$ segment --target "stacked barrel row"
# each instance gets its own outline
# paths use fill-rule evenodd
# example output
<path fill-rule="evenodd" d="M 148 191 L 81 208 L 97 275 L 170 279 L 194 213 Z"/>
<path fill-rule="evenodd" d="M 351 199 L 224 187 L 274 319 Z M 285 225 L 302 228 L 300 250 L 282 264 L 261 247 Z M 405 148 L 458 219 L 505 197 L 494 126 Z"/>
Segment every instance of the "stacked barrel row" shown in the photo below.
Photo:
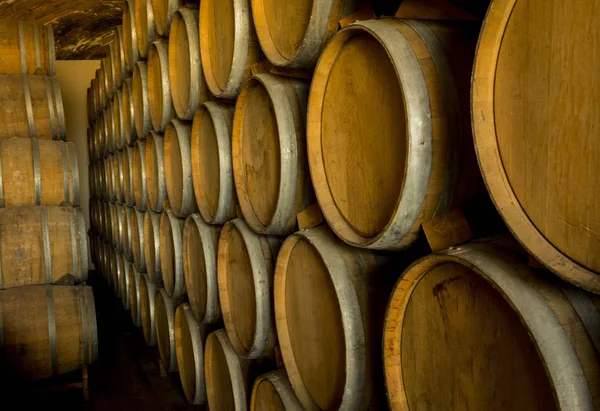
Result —
<path fill-rule="evenodd" d="M 0 20 L 0 348 L 3 378 L 27 381 L 49 378 L 87 366 L 96 360 L 98 349 L 94 300 L 91 288 L 84 285 L 88 274 L 88 249 L 85 222 L 79 206 L 79 178 L 75 144 L 65 142 L 66 127 L 59 82 L 55 77 L 54 35 L 51 27 L 28 22 Z"/>
<path fill-rule="evenodd" d="M 121 109 L 106 110 L 101 96 L 109 91 L 90 92 L 89 109 L 96 114 L 91 134 L 94 252 L 106 277 L 150 345 L 158 345 L 161 365 L 167 371 L 178 372 L 188 401 L 220 410 L 314 409 L 366 409 L 387 404 L 393 409 L 428 408 L 548 409 L 577 404 L 599 409 L 600 398 L 593 382 L 600 376 L 594 326 L 598 320 L 598 299 L 555 279 L 544 278 L 527 264 L 528 255 L 511 241 L 477 241 L 421 258 L 416 246 L 424 223 L 466 205 L 483 190 L 471 133 L 470 82 L 477 32 L 468 25 L 418 20 L 372 18 L 341 0 L 275 2 L 263 0 L 201 0 L 199 8 L 173 0 L 127 1 L 118 49 L 124 50 L 125 74 L 111 86 L 114 94 L 121 88 Z"/>

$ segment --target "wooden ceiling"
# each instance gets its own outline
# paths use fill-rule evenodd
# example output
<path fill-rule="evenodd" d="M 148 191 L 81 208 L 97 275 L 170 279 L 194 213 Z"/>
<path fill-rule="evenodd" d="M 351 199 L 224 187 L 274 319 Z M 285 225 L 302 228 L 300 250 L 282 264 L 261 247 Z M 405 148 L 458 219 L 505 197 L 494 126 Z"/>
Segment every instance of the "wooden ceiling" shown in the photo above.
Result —
<path fill-rule="evenodd" d="M 52 26 L 54 31 L 57 55 L 57 59 L 64 60 L 96 59 L 106 55 L 105 46 L 111 39 L 114 26 L 121 24 L 122 12 L 125 2 L 121 0 L 0 0 L 0 19 L 15 19 L 32 21 Z"/>

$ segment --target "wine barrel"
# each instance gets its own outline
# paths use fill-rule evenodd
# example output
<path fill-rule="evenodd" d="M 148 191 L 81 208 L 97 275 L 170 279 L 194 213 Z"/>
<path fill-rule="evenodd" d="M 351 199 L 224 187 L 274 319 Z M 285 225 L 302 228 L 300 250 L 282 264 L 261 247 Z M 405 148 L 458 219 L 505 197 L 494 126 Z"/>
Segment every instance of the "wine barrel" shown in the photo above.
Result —
<path fill-rule="evenodd" d="M 133 177 L 134 173 L 133 164 L 133 148 L 125 144 L 121 157 L 121 165 L 123 172 L 123 179 L 122 188 L 124 196 L 124 201 L 126 205 L 135 206 L 135 198 L 133 188 Z"/>
<path fill-rule="evenodd" d="M 171 209 L 167 208 L 161 215 L 160 220 L 160 242 L 159 246 L 160 260 L 160 267 L 162 275 L 162 279 L 167 295 L 175 299 L 179 299 L 186 293 L 184 276 L 183 271 L 183 231 L 185 220 L 175 216 Z"/>
<path fill-rule="evenodd" d="M 426 257 L 410 265 L 398 282 L 389 301 L 384 330 L 385 374 L 389 403 L 393 411 L 426 405 L 434 410 L 454 406 L 465 409 L 520 409 L 539 410 L 562 409 L 597 409 L 600 405 L 600 390 L 595 382 L 600 376 L 597 341 L 591 325 L 600 322 L 599 303 L 597 298 L 547 276 L 539 276 L 522 261 L 505 249 L 485 243 L 474 243 L 456 247 L 440 254 Z M 449 389 L 440 390 L 441 384 Z M 452 344 L 460 339 L 460 345 Z M 404 378 L 410 372 L 411 379 Z"/>
<path fill-rule="evenodd" d="M 136 208 L 141 211 L 145 211 L 148 203 L 148 194 L 146 181 L 147 181 L 145 165 L 145 140 L 138 140 L 133 148 L 133 188 Z"/>
<path fill-rule="evenodd" d="M 123 81 L 128 77 L 127 67 L 125 61 L 124 49 L 123 44 L 124 39 L 123 36 L 123 30 L 121 25 L 114 27 L 113 42 L 112 69 L 114 76 L 114 83 L 113 87 L 115 91 L 121 89 Z"/>
<path fill-rule="evenodd" d="M 599 50 L 599 45 L 588 41 L 598 35 L 596 21 L 598 1 L 577 1 L 558 5 L 553 11 L 553 24 L 544 24 L 531 16 L 540 16 L 548 10 L 521 0 L 510 2 L 493 1 L 483 26 L 476 57 L 472 87 L 472 118 L 478 159 L 486 186 L 498 210 L 513 234 L 539 262 L 567 281 L 596 293 L 600 293 L 600 209 L 600 181 L 596 171 L 600 165 L 600 144 L 597 137 L 597 111 L 591 108 L 598 99 L 600 85 L 588 81 L 586 74 L 595 68 L 594 59 L 589 58 Z M 550 107 L 543 108 L 538 103 L 542 101 L 553 101 Z M 555 39 L 570 38 L 568 46 Z M 553 56 L 564 56 L 568 61 L 562 63 Z M 540 44 L 530 49 L 524 44 Z"/>
<path fill-rule="evenodd" d="M 156 330 L 156 336 L 159 349 L 160 361 L 161 365 L 166 372 L 177 372 L 178 368 L 175 345 L 175 337 L 174 324 L 175 310 L 179 302 L 170 298 L 163 288 L 156 293 L 155 302 Z"/>
<path fill-rule="evenodd" d="M 92 165 L 95 160 L 94 148 L 93 131 L 89 126 L 88 126 L 86 130 L 88 154 L 88 158 L 90 162 L 90 166 Z M 92 176 L 91 175 L 89 176 L 90 180 L 90 185 Z M 90 195 L 92 194 L 90 191 Z"/>
<path fill-rule="evenodd" d="M 140 276 L 139 296 L 140 300 L 140 306 L 143 335 L 148 346 L 154 346 L 157 344 L 156 328 L 156 314 L 155 297 L 157 293 L 162 287 L 161 285 L 155 284 L 150 281 L 145 273 Z"/>
<path fill-rule="evenodd" d="M 204 326 L 198 323 L 191 309 L 189 304 L 181 304 L 176 309 L 174 329 L 176 356 L 182 387 L 187 400 L 193 405 L 197 405 L 206 403 L 206 390 L 204 374 L 204 351 L 205 331 Z"/>
<path fill-rule="evenodd" d="M 104 245 L 104 263 L 103 265 L 102 274 L 106 281 L 110 289 L 112 282 L 112 255 L 114 252 L 112 246 L 106 242 Z"/>
<path fill-rule="evenodd" d="M 88 250 L 86 229 L 83 215 L 79 209 L 69 207 L 47 206 L 23 206 L 0 209 L 0 243 L 2 247 L 0 255 L 0 288 L 9 288 L 27 285 L 46 284 L 64 284 L 69 285 L 87 280 L 88 268 Z"/>
<path fill-rule="evenodd" d="M 20 205 L 59 205 L 66 202 L 73 206 L 79 206 L 79 176 L 75 146 L 73 142 L 53 141 L 34 139 L 9 138 L 4 140 L 0 140 L 0 207 L 6 207 Z"/>
<path fill-rule="evenodd" d="M 366 409 L 374 399 L 376 386 L 375 377 L 379 369 L 381 328 L 387 294 L 381 295 L 375 287 L 379 279 L 376 258 L 370 251 L 347 246 L 332 233 L 326 225 L 313 229 L 300 231 L 287 238 L 283 244 L 278 256 L 274 284 L 275 307 L 277 331 L 282 357 L 291 383 L 300 402 L 306 410 L 355 409 Z"/>
<path fill-rule="evenodd" d="M 97 148 L 98 158 L 101 159 L 105 156 L 106 151 L 105 130 L 106 125 L 105 124 L 105 119 L 102 112 L 99 112 L 95 123 L 96 129 L 96 144 Z"/>
<path fill-rule="evenodd" d="M 303 80 L 283 77 L 265 73 L 255 76 L 245 84 L 237 101 L 233 125 L 232 146 L 233 172 L 238 200 L 245 220 L 254 231 L 265 234 L 280 235 L 290 234 L 297 229 L 296 217 L 299 212 L 313 203 L 314 199 L 306 155 L 306 145 L 305 122 L 309 83 Z"/>
<path fill-rule="evenodd" d="M 4 19 L 0 21 L 0 42 L 2 45 L 0 48 L 0 74 L 10 74 L 14 73 L 27 74 L 36 74 L 41 73 L 48 76 L 55 76 L 55 49 L 54 36 L 52 26 L 45 26 L 30 22 Z"/>
<path fill-rule="evenodd" d="M 99 83 L 98 89 L 99 88 L 101 107 L 102 109 L 106 108 L 108 100 L 107 91 L 106 93 L 107 81 L 106 64 L 106 58 L 102 58 L 100 61 L 100 66 L 98 79 Z"/>
<path fill-rule="evenodd" d="M 105 243 L 110 243 L 112 240 L 112 226 L 111 203 L 104 201 L 103 204 L 103 239 Z"/>
<path fill-rule="evenodd" d="M 93 98 L 92 89 L 91 87 L 86 90 L 86 111 L 88 122 L 88 124 L 92 125 L 94 121 L 95 111 L 94 101 Z"/>
<path fill-rule="evenodd" d="M 338 29 L 338 22 L 346 15 L 351 13 L 354 9 L 352 2 L 344 0 L 328 0 L 324 1 L 306 0 L 287 2 L 279 2 L 275 0 L 252 0 L 252 13 L 257 36 L 263 51 L 267 58 L 275 65 L 297 68 L 310 68 L 314 66 L 322 51 L 325 46 Z"/>
<path fill-rule="evenodd" d="M 129 72 L 133 72 L 136 64 L 139 61 L 140 57 L 137 38 L 137 31 L 135 17 L 135 9 L 134 0 L 126 0 L 126 4 L 124 5 L 122 17 L 123 43 L 124 57 L 127 68 Z"/>
<path fill-rule="evenodd" d="M 167 198 L 167 193 L 165 179 L 163 148 L 163 137 L 159 134 L 151 131 L 146 139 L 145 168 L 146 172 L 149 207 L 156 212 L 163 212 L 163 204 Z"/>
<path fill-rule="evenodd" d="M 137 327 L 142 327 L 141 316 L 141 310 L 140 305 L 141 301 L 140 296 L 140 279 L 141 275 L 134 266 L 129 270 L 128 289 L 129 295 L 130 313 L 133 324 Z"/>
<path fill-rule="evenodd" d="M 166 188 L 170 206 L 177 217 L 186 217 L 191 214 L 198 211 L 194 194 L 192 175 L 192 169 L 190 147 L 190 142 L 191 124 L 174 118 L 167 127 L 164 137 L 164 165 Z"/>
<path fill-rule="evenodd" d="M 105 132 L 106 132 L 105 137 L 105 149 L 107 153 L 116 153 L 115 125 L 114 123 L 112 102 L 111 100 L 103 111 L 102 115 L 104 116 Z"/>
<path fill-rule="evenodd" d="M 358 22 L 339 32 L 328 44 L 317 65 L 311 86 L 307 122 L 307 141 L 310 171 L 317 198 L 326 219 L 337 235 L 350 245 L 378 249 L 400 249 L 411 245 L 416 239 L 423 222 L 464 203 L 480 183 L 471 142 L 468 106 L 468 84 L 471 70 L 473 46 L 472 35 L 462 29 L 436 22 L 386 19 Z M 346 87 L 348 83 L 361 84 L 360 88 Z"/>
<path fill-rule="evenodd" d="M 148 70 L 147 74 L 148 78 L 148 94 L 150 115 L 152 125 L 155 131 L 162 133 L 164 132 L 168 123 L 173 116 L 171 92 L 171 88 L 169 80 L 169 66 L 168 41 L 160 39 L 151 44 L 148 56 Z"/>
<path fill-rule="evenodd" d="M 221 227 L 206 224 L 199 214 L 192 214 L 186 220 L 183 233 L 183 268 L 185 284 L 190 307 L 199 322 L 206 324 L 216 323 L 221 317 L 221 312 L 218 293 L 217 270 L 217 258 L 218 244 L 221 231 Z"/>
<path fill-rule="evenodd" d="M 101 72 L 104 72 L 104 83 L 100 86 L 104 87 L 104 95 L 105 93 L 107 103 L 112 101 L 114 86 L 114 76 L 112 70 L 113 43 L 107 43 L 105 57 L 101 59 L 100 68 Z"/>
<path fill-rule="evenodd" d="M 264 59 L 254 28 L 250 7 L 250 0 L 206 0 L 201 2 L 199 15 L 200 23 L 200 54 L 207 85 L 211 93 L 216 97 L 228 99 L 235 99 L 240 91 L 243 81 L 251 76 L 251 67 L 254 63 Z"/>
<path fill-rule="evenodd" d="M 138 138 L 135 126 L 135 120 L 132 90 L 133 90 L 132 79 L 130 78 L 124 80 L 122 88 L 122 114 L 125 137 L 127 144 L 132 145 L 136 142 Z"/>
<path fill-rule="evenodd" d="M 284 369 L 280 369 L 260 376 L 255 381 L 253 387 L 250 406 L 250 411 L 303 411 L 304 409 L 298 400 L 291 386 L 286 373 Z"/>
<path fill-rule="evenodd" d="M 275 268 L 275 262 L 281 241 L 275 237 L 255 234 L 242 219 L 235 219 L 224 225 L 219 239 L 217 268 L 218 274 L 218 288 L 222 314 L 226 330 L 232 345 L 237 353 L 243 358 L 259 358 L 273 353 L 276 340 L 272 296 L 273 275 Z"/>
<path fill-rule="evenodd" d="M 145 242 L 144 223 L 145 213 L 140 211 L 133 207 L 130 210 L 130 228 L 131 234 L 132 254 L 134 265 L 137 271 L 141 273 L 146 273 Z"/>
<path fill-rule="evenodd" d="M 155 41 L 156 34 L 154 18 L 151 0 L 135 0 L 134 5 L 135 25 L 138 51 L 139 51 L 140 58 L 145 59 L 148 57 L 148 51 L 151 44 Z"/>
<path fill-rule="evenodd" d="M 155 26 L 158 35 L 164 37 L 168 37 L 172 20 L 174 15 L 180 7 L 181 3 L 181 0 L 151 0 L 151 3 L 153 11 Z"/>
<path fill-rule="evenodd" d="M 65 140 L 66 129 L 60 85 L 54 77 L 19 75 L 0 75 L 0 125 L 0 140 L 12 137 L 19 137 L 58 140 Z"/>
<path fill-rule="evenodd" d="M 0 291 L 2 345 L 3 368 L 26 380 L 39 380 L 72 371 L 96 361 L 98 354 L 98 343 L 94 299 L 91 287 L 83 286 L 29 286 Z"/>
<path fill-rule="evenodd" d="M 123 250 L 122 238 L 124 236 L 122 235 L 123 229 L 122 212 L 121 210 L 122 206 L 118 204 L 111 204 L 112 226 L 112 231 L 113 245 L 121 254 Z"/>
<path fill-rule="evenodd" d="M 141 61 L 135 64 L 132 80 L 132 91 L 135 127 L 137 135 L 141 138 L 145 138 L 150 130 L 151 126 L 149 106 L 148 95 L 147 64 L 145 61 Z"/>
<path fill-rule="evenodd" d="M 223 102 L 214 101 L 203 104 L 196 113 L 192 127 L 190 143 L 191 153 L 192 175 L 195 196 L 198 207 L 203 219 L 210 224 L 222 224 L 236 217 L 237 198 L 234 185 L 231 154 L 231 136 L 233 120 L 234 106 Z"/>
<path fill-rule="evenodd" d="M 115 180 L 115 174 L 113 171 L 113 160 L 114 154 L 109 154 L 105 159 L 105 175 L 107 195 L 106 200 L 109 201 L 114 202 L 116 198 L 116 193 L 114 189 L 115 183 L 114 178 Z"/>
<path fill-rule="evenodd" d="M 95 93 L 96 86 L 95 83 L 95 78 L 92 78 L 89 90 L 88 99 L 88 120 L 90 124 L 94 123 L 97 117 L 97 114 L 99 110 L 97 97 Z"/>
<path fill-rule="evenodd" d="M 112 287 L 114 294 L 116 298 L 121 299 L 121 292 L 122 294 L 121 283 L 122 277 L 124 274 L 124 263 L 122 254 L 117 250 L 115 249 L 113 254 L 112 275 Z"/>
<path fill-rule="evenodd" d="M 122 151 L 118 150 L 115 153 L 112 159 L 113 163 L 113 171 L 115 174 L 115 195 L 117 203 L 124 204 L 124 199 L 123 182 L 124 178 L 122 166 L 122 159 L 123 155 Z"/>
<path fill-rule="evenodd" d="M 123 308 L 126 310 L 130 310 L 129 295 L 129 278 L 130 272 L 133 268 L 133 265 L 128 261 L 124 255 L 121 255 L 119 259 L 120 278 L 119 279 L 119 294 Z"/>
<path fill-rule="evenodd" d="M 225 330 L 221 329 L 208 335 L 205 345 L 204 354 L 204 367 L 206 391 L 209 409 L 220 410 L 244 411 L 248 408 L 249 386 L 249 377 L 251 362 L 238 356 L 232 346 Z"/>
<path fill-rule="evenodd" d="M 169 61 L 178 63 L 169 65 L 169 79 L 173 104 L 178 118 L 184 120 L 192 120 L 196 109 L 208 99 L 210 95 L 206 83 L 200 59 L 198 13 L 196 9 L 181 8 L 174 14 L 170 28 L 169 41 Z"/>
<path fill-rule="evenodd" d="M 102 91 L 103 90 L 102 85 L 104 83 L 104 79 L 100 77 L 102 74 L 100 69 L 97 69 L 95 73 L 96 86 L 96 90 L 98 98 L 98 103 L 99 110 L 103 110 L 105 108 L 106 104 L 105 96 Z"/>
<path fill-rule="evenodd" d="M 162 213 L 156 213 L 148 209 L 145 214 L 143 224 L 144 246 L 144 251 L 146 271 L 148 274 L 148 278 L 153 282 L 158 283 L 162 282 L 161 263 L 161 253 L 160 249 L 161 245 L 160 227 L 161 223 L 161 217 Z"/>
<path fill-rule="evenodd" d="M 114 91 L 112 104 L 111 107 L 111 121 L 113 125 L 113 137 L 115 148 L 118 150 L 122 150 L 127 144 L 125 133 L 124 120 L 123 122 L 122 94 L 121 90 L 118 89 Z"/>
<path fill-rule="evenodd" d="M 127 261 L 133 261 L 132 250 L 132 242 L 131 219 L 132 217 L 130 207 L 122 205 L 120 210 L 121 214 L 122 229 L 120 242 L 122 245 L 123 255 Z"/>

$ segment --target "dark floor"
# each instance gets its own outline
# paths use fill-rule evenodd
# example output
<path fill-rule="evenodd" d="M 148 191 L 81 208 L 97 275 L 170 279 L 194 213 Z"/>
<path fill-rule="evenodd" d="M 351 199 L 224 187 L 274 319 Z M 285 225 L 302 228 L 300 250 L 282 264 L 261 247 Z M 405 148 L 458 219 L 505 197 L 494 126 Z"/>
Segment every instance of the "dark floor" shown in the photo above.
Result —
<path fill-rule="evenodd" d="M 157 348 L 146 346 L 140 331 L 135 328 L 130 319 L 128 311 L 124 311 L 119 301 L 113 297 L 102 277 L 97 272 L 90 272 L 89 285 L 93 285 L 98 323 L 99 347 L 99 357 L 95 366 L 91 367 L 89 376 L 90 388 L 90 402 L 84 403 L 81 389 L 48 394 L 32 393 L 22 388 L 13 388 L 10 402 L 3 402 L 2 410 L 21 410 L 38 409 L 42 406 L 63 411 L 72 410 L 110 411 L 131 410 L 147 411 L 170 410 L 204 410 L 204 407 L 189 406 L 182 393 L 178 373 L 171 374 L 161 378 L 160 373 Z M 78 380 L 80 373 L 73 373 L 72 380 Z M 51 389 L 53 385 L 50 380 L 45 388 Z"/>

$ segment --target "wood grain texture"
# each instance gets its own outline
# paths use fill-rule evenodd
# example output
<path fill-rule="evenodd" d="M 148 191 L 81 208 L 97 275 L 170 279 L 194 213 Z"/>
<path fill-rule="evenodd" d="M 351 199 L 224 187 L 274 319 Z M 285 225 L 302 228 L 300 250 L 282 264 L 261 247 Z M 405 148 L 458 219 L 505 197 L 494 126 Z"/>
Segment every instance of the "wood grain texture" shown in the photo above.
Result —
<path fill-rule="evenodd" d="M 148 51 L 150 46 L 157 37 L 153 11 L 151 0 L 135 0 L 134 3 L 135 29 L 136 29 L 137 45 L 140 56 L 143 59 L 148 57 Z"/>
<path fill-rule="evenodd" d="M 148 56 L 148 83 L 149 107 L 151 120 L 154 131 L 161 133 L 164 132 L 168 123 L 174 115 L 169 77 L 168 40 L 159 39 L 150 45 Z"/>
<path fill-rule="evenodd" d="M 484 177 L 494 202 L 513 233 L 537 259 L 558 275 L 580 286 L 596 292 L 600 290 L 599 272 L 600 268 L 600 221 L 598 207 L 600 181 L 596 169 L 600 160 L 600 145 L 595 128 L 598 113 L 591 108 L 600 95 L 600 81 L 587 75 L 596 67 L 596 51 L 600 48 L 595 21 L 599 12 L 598 2 L 577 2 L 553 1 L 550 8 L 534 1 L 493 1 L 485 21 L 478 49 L 473 82 L 473 119 L 478 155 Z"/>
<path fill-rule="evenodd" d="M 132 81 L 132 92 L 135 128 L 137 134 L 141 139 L 145 138 L 150 131 L 152 126 L 150 116 L 148 86 L 148 69 L 147 62 L 143 61 L 139 61 L 134 67 Z"/>
<path fill-rule="evenodd" d="M 168 37 L 172 19 L 176 11 L 179 9 L 182 2 L 181 0 L 151 0 L 151 4 L 154 17 L 157 34 L 164 37 Z"/>
<path fill-rule="evenodd" d="M 422 227 L 428 242 L 433 252 L 437 252 L 445 249 L 468 241 L 474 237 L 468 222 L 460 209 L 456 209 L 423 223 Z"/>

